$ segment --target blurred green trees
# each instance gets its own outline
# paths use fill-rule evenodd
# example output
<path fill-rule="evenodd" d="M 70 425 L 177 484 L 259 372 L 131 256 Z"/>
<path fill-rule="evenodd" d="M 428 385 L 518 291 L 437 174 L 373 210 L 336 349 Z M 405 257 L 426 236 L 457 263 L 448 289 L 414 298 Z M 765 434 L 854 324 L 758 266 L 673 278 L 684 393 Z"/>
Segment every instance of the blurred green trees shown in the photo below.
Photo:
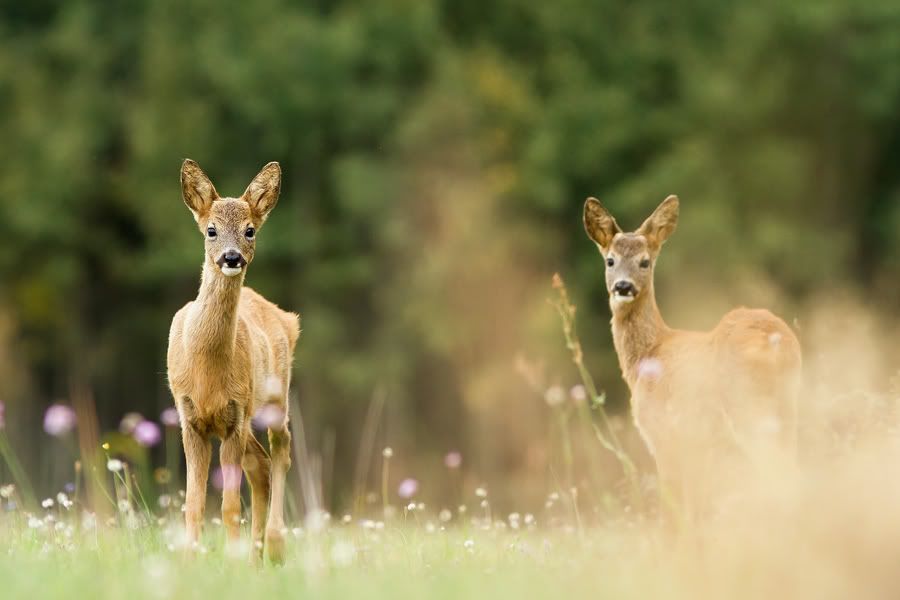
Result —
<path fill-rule="evenodd" d="M 609 339 L 600 260 L 581 230 L 581 204 L 588 194 L 602 198 L 625 227 L 634 227 L 670 192 L 683 198 L 682 222 L 658 269 L 658 292 L 681 325 L 711 326 L 719 314 L 687 310 L 701 288 L 715 307 L 763 301 L 787 316 L 801 314 L 806 298 L 834 287 L 862 287 L 886 310 L 895 312 L 900 293 L 900 4 L 887 0 L 730 3 L 707 0 L 669 3 L 396 0 L 298 3 L 272 0 L 228 4 L 208 1 L 42 2 L 0 4 L 0 215 L 4 228 L 0 268 L 0 376 L 19 444 L 28 444 L 44 406 L 83 385 L 92 390 L 104 428 L 114 427 L 126 410 L 154 415 L 169 405 L 163 357 L 170 316 L 197 292 L 202 241 L 180 199 L 178 168 L 185 156 L 199 161 L 223 194 L 239 194 L 264 162 L 279 160 L 285 175 L 282 199 L 262 233 L 247 283 L 303 318 L 296 384 L 313 445 L 336 439 L 334 490 L 346 491 L 366 408 L 375 388 L 387 390 L 387 426 L 381 438 L 415 450 L 420 471 L 432 455 L 459 447 L 481 473 L 526 474 L 543 460 L 533 434 L 544 431 L 542 407 L 512 367 L 517 353 L 546 361 L 547 382 L 575 383 L 552 311 L 546 304 L 551 273 L 562 270 L 581 305 L 581 325 L 593 371 L 620 404 L 624 399 Z"/>

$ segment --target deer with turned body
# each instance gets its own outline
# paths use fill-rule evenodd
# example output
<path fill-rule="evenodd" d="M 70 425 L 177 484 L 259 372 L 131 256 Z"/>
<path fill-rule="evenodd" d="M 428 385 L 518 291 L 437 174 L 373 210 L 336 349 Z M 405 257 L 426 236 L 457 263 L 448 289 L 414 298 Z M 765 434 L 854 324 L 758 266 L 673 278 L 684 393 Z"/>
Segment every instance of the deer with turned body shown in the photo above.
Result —
<path fill-rule="evenodd" d="M 220 461 L 223 477 L 222 517 L 228 544 L 234 548 L 240 537 L 241 504 L 240 491 L 242 469 L 251 485 L 251 560 L 261 560 L 264 546 L 271 561 L 280 563 L 284 557 L 284 529 L 283 506 L 285 478 L 291 463 L 288 421 L 288 396 L 294 348 L 299 335 L 299 316 L 282 310 L 243 284 L 247 268 L 253 258 L 257 233 L 279 198 L 281 174 L 278 163 L 267 163 L 239 198 L 220 198 L 210 180 L 195 162 L 185 159 L 181 170 L 182 196 L 205 239 L 205 254 L 198 297 L 176 313 L 171 324 L 167 359 L 169 383 L 180 417 L 187 472 L 185 518 L 188 542 L 192 547 L 198 543 L 204 515 L 212 436 L 221 438 Z M 251 418 L 258 410 L 266 414 L 271 458 L 250 430 Z"/>
<path fill-rule="evenodd" d="M 669 196 L 635 232 L 624 232 L 608 211 L 594 198 L 587 199 L 583 216 L 586 233 L 596 244 L 606 263 L 606 283 L 611 310 L 613 339 L 623 376 L 630 390 L 634 422 L 656 462 L 661 489 L 673 505 L 694 513 L 722 481 L 715 481 L 738 463 L 730 460 L 761 448 L 794 451 L 797 422 L 796 405 L 800 382 L 801 354 L 798 340 L 786 323 L 767 310 L 739 308 L 727 313 L 713 330 L 704 333 L 671 329 L 660 315 L 654 292 L 654 269 L 663 244 L 676 228 L 680 205 L 676 196 Z"/>

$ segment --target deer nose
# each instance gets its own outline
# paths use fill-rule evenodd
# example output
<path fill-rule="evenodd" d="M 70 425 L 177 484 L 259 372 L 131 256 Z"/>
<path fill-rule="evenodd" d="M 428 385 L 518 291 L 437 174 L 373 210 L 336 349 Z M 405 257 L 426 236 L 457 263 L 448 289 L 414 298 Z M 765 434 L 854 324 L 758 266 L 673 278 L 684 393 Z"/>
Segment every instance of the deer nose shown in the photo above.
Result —
<path fill-rule="evenodd" d="M 224 265 L 230 268 L 239 268 L 246 265 L 246 261 L 240 253 L 233 249 L 228 249 L 222 256 L 219 261 L 220 265 Z"/>
<path fill-rule="evenodd" d="M 613 290 L 617 295 L 626 296 L 632 296 L 636 294 L 636 289 L 634 285 L 629 281 L 624 280 L 620 280 L 615 283 Z"/>

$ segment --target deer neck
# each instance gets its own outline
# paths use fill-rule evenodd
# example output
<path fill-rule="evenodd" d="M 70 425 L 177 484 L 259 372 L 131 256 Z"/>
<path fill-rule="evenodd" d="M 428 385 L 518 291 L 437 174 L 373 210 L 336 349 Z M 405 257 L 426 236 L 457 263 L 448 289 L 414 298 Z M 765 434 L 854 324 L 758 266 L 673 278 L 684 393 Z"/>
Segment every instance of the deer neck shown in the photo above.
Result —
<path fill-rule="evenodd" d="M 244 273 L 231 277 L 225 276 L 218 267 L 207 259 L 203 267 L 200 288 L 195 302 L 191 321 L 189 343 L 196 354 L 209 356 L 213 355 L 219 358 L 228 358 L 233 354 L 236 336 L 238 307 L 244 278 Z"/>
<path fill-rule="evenodd" d="M 631 388 L 637 378 L 638 368 L 641 361 L 652 356 L 662 341 L 671 331 L 663 319 L 656 303 L 654 291 L 651 286 L 647 293 L 636 299 L 632 305 L 620 307 L 613 311 L 612 328 L 614 343 L 624 377 Z"/>

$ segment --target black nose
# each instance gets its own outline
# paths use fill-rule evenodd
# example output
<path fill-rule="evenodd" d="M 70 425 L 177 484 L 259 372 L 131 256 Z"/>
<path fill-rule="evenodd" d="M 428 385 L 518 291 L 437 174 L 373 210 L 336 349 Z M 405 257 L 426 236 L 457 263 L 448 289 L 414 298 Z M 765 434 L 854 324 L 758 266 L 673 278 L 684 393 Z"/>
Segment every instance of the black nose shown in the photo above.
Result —
<path fill-rule="evenodd" d="M 244 259 L 240 253 L 234 250 L 227 250 L 222 256 L 221 260 L 227 267 L 231 268 L 235 268 L 242 267 L 244 263 Z"/>
<path fill-rule="evenodd" d="M 620 295 L 634 295 L 636 290 L 633 284 L 628 281 L 622 280 L 615 283 L 614 288 L 614 292 Z"/>

